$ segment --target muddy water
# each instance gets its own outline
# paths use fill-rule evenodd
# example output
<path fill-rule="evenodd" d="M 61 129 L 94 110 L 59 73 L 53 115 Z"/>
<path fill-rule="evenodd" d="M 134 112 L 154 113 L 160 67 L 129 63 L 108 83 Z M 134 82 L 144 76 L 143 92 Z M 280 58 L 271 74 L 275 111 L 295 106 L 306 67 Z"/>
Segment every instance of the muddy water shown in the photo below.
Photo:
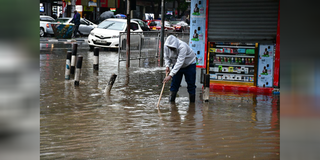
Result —
<path fill-rule="evenodd" d="M 93 52 L 88 51 L 88 46 L 78 45 L 78 54 L 84 55 L 79 87 L 74 87 L 73 77 L 69 80 L 64 80 L 65 62 L 67 48 L 71 48 L 70 44 L 41 44 L 40 63 L 41 84 L 40 99 L 41 114 L 40 151 L 41 159 L 227 159 L 279 159 L 279 97 L 270 95 L 258 95 L 247 93 L 210 92 L 210 103 L 201 103 L 201 88 L 197 89 L 196 103 L 189 106 L 186 88 L 181 88 L 175 104 L 168 104 L 169 84 L 165 87 L 159 111 L 156 107 L 162 86 L 161 82 L 164 77 L 164 68 L 156 67 L 158 62 L 151 59 L 147 61 L 131 61 L 130 71 L 126 71 L 125 62 L 121 62 L 120 68 L 117 61 L 118 57 L 116 52 L 108 51 L 100 51 L 100 67 L 98 72 L 93 71 Z M 112 73 L 118 74 L 110 96 L 106 96 L 104 90 Z"/>

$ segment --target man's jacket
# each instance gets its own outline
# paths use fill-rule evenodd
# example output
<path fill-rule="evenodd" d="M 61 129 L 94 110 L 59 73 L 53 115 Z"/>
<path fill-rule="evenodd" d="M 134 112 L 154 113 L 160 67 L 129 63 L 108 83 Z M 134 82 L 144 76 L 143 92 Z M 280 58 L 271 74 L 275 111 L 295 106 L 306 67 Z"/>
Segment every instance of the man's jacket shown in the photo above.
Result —
<path fill-rule="evenodd" d="M 174 66 L 169 75 L 171 75 L 172 77 L 181 69 L 179 68 L 184 68 L 190 65 L 191 64 L 195 63 L 196 59 L 196 55 L 188 45 L 188 44 L 180 40 L 174 36 L 172 35 L 170 35 L 167 39 L 164 45 L 164 55 L 165 65 L 166 67 L 170 67 L 171 64 L 174 65 Z M 176 49 L 174 50 L 172 50 L 168 48 L 171 47 Z"/>
<path fill-rule="evenodd" d="M 76 25 L 80 25 L 80 14 L 77 12 L 74 16 L 72 20 L 70 21 Z"/>

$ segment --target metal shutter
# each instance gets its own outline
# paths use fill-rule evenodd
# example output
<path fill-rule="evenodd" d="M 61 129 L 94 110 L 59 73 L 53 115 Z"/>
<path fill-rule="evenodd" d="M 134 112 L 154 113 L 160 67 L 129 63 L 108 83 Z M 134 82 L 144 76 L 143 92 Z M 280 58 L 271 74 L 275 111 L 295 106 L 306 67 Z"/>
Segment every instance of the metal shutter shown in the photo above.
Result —
<path fill-rule="evenodd" d="M 243 0 L 245 1 L 237 0 L 209 0 L 208 17 L 208 41 L 213 42 L 253 42 L 251 43 L 259 42 L 257 43 L 270 42 L 275 43 L 277 30 L 278 9 L 279 5 L 279 0 Z"/>

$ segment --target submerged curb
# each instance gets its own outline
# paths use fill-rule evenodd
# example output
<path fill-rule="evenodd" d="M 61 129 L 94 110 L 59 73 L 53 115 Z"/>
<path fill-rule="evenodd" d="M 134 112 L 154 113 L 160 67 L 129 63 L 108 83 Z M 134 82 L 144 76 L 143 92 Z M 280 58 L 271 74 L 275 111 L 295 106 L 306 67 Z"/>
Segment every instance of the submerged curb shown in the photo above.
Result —
<path fill-rule="evenodd" d="M 74 41 L 79 42 L 87 42 L 87 39 L 40 39 L 40 42 L 76 42 Z"/>

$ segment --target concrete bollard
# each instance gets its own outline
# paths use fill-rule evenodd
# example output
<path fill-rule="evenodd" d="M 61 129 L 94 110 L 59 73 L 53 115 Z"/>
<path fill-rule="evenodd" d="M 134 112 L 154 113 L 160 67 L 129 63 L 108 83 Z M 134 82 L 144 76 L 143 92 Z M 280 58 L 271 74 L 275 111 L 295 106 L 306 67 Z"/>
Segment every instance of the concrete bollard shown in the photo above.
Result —
<path fill-rule="evenodd" d="M 95 70 L 99 70 L 99 47 L 95 47 L 94 50 L 93 65 L 93 69 Z"/>
<path fill-rule="evenodd" d="M 72 51 L 67 51 L 66 67 L 65 74 L 65 79 L 68 80 L 70 79 L 70 71 L 71 57 Z"/>
<path fill-rule="evenodd" d="M 82 64 L 83 57 L 80 55 L 79 55 L 77 60 L 77 64 L 75 73 L 75 77 L 74 80 L 75 78 L 74 84 L 75 86 L 79 86 L 80 76 Z"/>
<path fill-rule="evenodd" d="M 117 76 L 116 74 L 112 74 L 109 81 L 107 86 L 105 90 L 105 93 L 108 95 L 110 95 L 110 92 L 115 81 Z"/>
<path fill-rule="evenodd" d="M 70 73 L 73 74 L 74 74 L 75 70 L 75 65 L 76 65 L 75 61 L 76 63 L 77 49 L 77 43 L 73 43 L 72 46 L 72 53 L 71 62 Z"/>
<path fill-rule="evenodd" d="M 209 74 L 205 74 L 204 77 L 204 88 L 203 99 L 206 103 L 207 102 L 209 101 L 210 87 L 210 75 Z"/>

